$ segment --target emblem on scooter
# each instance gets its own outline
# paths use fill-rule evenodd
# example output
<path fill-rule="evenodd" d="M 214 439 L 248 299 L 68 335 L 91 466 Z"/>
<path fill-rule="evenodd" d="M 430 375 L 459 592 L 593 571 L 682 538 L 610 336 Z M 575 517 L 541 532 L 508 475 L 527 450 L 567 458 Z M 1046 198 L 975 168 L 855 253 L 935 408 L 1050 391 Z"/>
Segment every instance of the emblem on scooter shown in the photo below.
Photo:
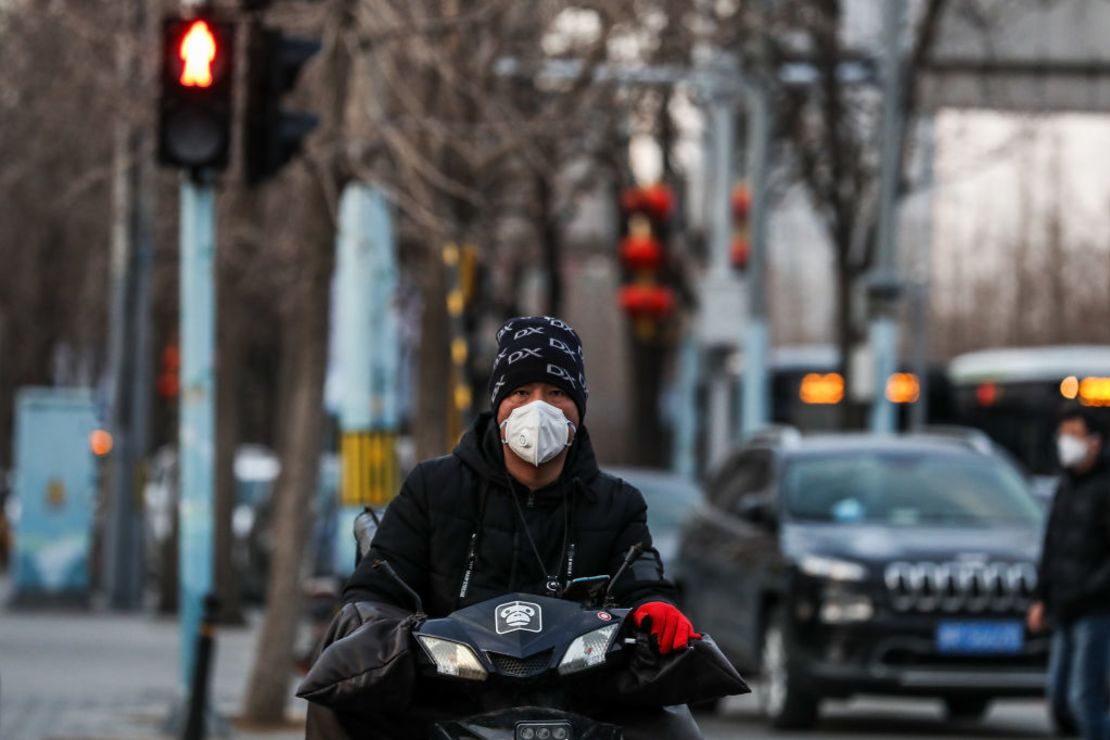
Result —
<path fill-rule="evenodd" d="M 542 611 L 540 605 L 530 602 L 514 601 L 498 605 L 495 609 L 495 622 L 497 634 L 505 634 L 517 631 L 542 632 Z"/>

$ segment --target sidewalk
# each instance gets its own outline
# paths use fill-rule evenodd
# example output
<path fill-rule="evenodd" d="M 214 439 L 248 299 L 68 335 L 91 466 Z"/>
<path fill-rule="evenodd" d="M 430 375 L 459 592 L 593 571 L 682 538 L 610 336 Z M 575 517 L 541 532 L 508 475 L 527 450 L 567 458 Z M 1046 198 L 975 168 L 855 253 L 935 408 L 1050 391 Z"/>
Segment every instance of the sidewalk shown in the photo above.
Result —
<path fill-rule="evenodd" d="M 162 726 L 181 698 L 178 686 L 180 639 L 177 621 L 144 614 L 124 614 L 9 610 L 6 600 L 0 602 L 0 740 L 103 740 L 119 738 L 169 738 Z M 293 723 L 275 731 L 248 730 L 236 726 L 235 719 L 239 712 L 253 658 L 259 615 L 251 614 L 248 627 L 219 629 L 217 637 L 211 699 L 220 715 L 231 724 L 231 737 L 285 740 L 303 739 L 304 702 L 291 696 L 289 716 Z M 6 583 L 0 583 L 0 598 L 6 597 Z M 291 672 L 291 695 L 297 681 Z"/>

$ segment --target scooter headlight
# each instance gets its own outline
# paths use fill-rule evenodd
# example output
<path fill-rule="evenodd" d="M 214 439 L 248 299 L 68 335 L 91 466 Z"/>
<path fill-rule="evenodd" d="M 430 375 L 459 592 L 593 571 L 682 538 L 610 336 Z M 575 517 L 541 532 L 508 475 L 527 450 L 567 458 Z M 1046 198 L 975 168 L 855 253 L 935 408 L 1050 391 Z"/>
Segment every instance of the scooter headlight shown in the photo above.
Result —
<path fill-rule="evenodd" d="M 564 675 L 587 669 L 601 664 L 605 662 L 608 649 L 619 628 L 619 624 L 612 624 L 597 630 L 581 635 L 572 642 L 566 651 L 558 667 L 559 673 Z"/>
<path fill-rule="evenodd" d="M 469 680 L 484 681 L 488 676 L 487 671 L 481 664 L 475 652 L 467 645 L 457 642 L 440 638 L 423 635 L 418 635 L 418 641 L 436 666 L 437 673 Z"/>

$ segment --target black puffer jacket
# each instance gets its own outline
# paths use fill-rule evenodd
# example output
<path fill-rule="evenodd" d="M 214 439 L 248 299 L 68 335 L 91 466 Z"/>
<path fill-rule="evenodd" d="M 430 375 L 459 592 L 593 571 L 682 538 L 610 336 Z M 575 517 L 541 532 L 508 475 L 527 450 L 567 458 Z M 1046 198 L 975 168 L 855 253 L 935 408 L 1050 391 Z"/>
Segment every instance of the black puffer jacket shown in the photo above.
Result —
<path fill-rule="evenodd" d="M 1110 462 L 1104 453 L 1093 469 L 1081 475 L 1064 474 L 1054 496 L 1044 541 L 1038 586 L 1039 594 L 1054 621 L 1065 624 L 1090 614 L 1110 613 Z"/>
<path fill-rule="evenodd" d="M 370 567 L 373 560 L 385 559 L 422 598 L 426 614 L 441 617 L 460 607 L 510 592 L 545 593 L 545 573 L 563 582 L 575 577 L 615 573 L 632 544 L 642 542 L 649 547 L 615 584 L 614 594 L 623 607 L 655 600 L 675 602 L 674 586 L 666 580 L 646 523 L 646 506 L 640 491 L 621 480 L 599 471 L 586 428 L 579 428 L 560 479 L 532 493 L 508 479 L 498 431 L 490 413 L 481 415 L 450 455 L 420 463 L 407 478 L 398 497 L 390 503 L 374 538 L 372 548 L 350 579 L 343 596 L 346 603 L 364 601 L 412 608 L 412 602 L 388 577 Z M 515 495 L 543 564 L 542 568 L 521 525 L 521 517 L 509 495 Z M 472 573 L 464 590 L 470 551 L 474 552 Z"/>

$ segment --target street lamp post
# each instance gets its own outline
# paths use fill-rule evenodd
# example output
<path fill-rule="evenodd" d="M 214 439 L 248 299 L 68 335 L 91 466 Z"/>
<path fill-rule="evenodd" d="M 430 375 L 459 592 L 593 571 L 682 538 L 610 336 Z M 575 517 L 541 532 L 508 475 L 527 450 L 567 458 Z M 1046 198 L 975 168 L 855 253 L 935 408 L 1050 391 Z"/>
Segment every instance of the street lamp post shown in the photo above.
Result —
<path fill-rule="evenodd" d="M 896 429 L 895 407 L 887 396 L 887 381 L 897 369 L 899 335 L 895 309 L 900 287 L 896 269 L 897 195 L 901 158 L 902 96 L 901 32 L 905 9 L 905 0 L 889 0 L 884 5 L 884 34 L 886 46 L 886 63 L 882 115 L 878 240 L 877 260 L 869 285 L 873 303 L 869 337 L 874 360 L 874 389 L 870 425 L 872 432 L 889 433 Z"/>

